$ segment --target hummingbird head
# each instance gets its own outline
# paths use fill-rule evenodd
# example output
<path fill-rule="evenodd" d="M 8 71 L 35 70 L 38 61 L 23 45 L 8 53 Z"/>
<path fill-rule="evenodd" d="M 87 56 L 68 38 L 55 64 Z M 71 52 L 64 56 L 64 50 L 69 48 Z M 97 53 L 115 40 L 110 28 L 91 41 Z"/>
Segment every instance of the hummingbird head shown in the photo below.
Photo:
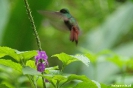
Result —
<path fill-rule="evenodd" d="M 63 9 L 60 10 L 60 13 L 66 14 L 70 12 L 68 10 L 63 8 Z"/>

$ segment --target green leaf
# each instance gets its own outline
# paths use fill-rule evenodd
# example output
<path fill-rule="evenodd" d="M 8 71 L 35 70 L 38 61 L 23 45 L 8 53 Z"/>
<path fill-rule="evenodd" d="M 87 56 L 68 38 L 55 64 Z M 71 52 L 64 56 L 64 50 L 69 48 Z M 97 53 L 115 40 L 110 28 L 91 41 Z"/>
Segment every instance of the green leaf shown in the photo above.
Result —
<path fill-rule="evenodd" d="M 75 61 L 77 61 L 77 59 L 69 55 L 64 53 L 59 53 L 61 54 L 56 54 L 51 57 L 58 57 L 59 61 L 60 59 L 64 65 L 67 65 Z"/>
<path fill-rule="evenodd" d="M 78 83 L 75 87 L 72 88 L 99 88 L 92 82 L 82 82 Z"/>
<path fill-rule="evenodd" d="M 71 57 L 73 57 L 84 63 L 86 66 L 89 66 L 90 61 L 88 57 L 87 59 L 87 57 L 83 55 L 78 54 L 74 56 Z"/>
<path fill-rule="evenodd" d="M 55 88 L 56 86 L 57 80 L 53 79 L 53 76 L 51 75 L 44 75 L 43 77 L 49 81 Z"/>
<path fill-rule="evenodd" d="M 28 66 L 32 68 L 36 68 L 35 61 L 31 60 L 29 60 L 26 62 L 26 66 Z"/>
<path fill-rule="evenodd" d="M 4 86 L 5 85 L 7 87 L 0 87 L 1 88 L 15 88 L 12 83 L 10 83 L 7 81 L 3 81 L 0 83 Z"/>
<path fill-rule="evenodd" d="M 2 57 L 6 55 L 9 55 L 10 56 L 17 61 L 21 60 L 20 59 L 18 55 L 16 54 L 15 50 L 8 47 L 0 47 L 0 54 L 1 56 L 0 57 Z"/>
<path fill-rule="evenodd" d="M 45 72 L 46 74 L 57 75 L 61 73 L 60 70 L 49 70 L 45 69 Z"/>
<path fill-rule="evenodd" d="M 55 76 L 49 75 L 44 75 L 45 80 L 46 79 L 53 84 L 53 86 L 59 85 L 61 83 L 65 82 L 67 79 L 67 77 L 60 75 L 53 75 Z"/>
<path fill-rule="evenodd" d="M 111 88 L 111 86 L 108 86 L 104 84 L 100 83 L 101 87 L 102 88 Z"/>
<path fill-rule="evenodd" d="M 10 56 L 17 61 L 20 61 L 20 57 L 22 59 L 27 60 L 35 56 L 36 54 L 37 56 L 37 51 L 35 50 L 31 51 L 27 51 L 21 52 L 17 50 L 9 48 L 10 47 L 0 47 L 0 57 L 4 57 L 6 55 Z"/>
<path fill-rule="evenodd" d="M 91 53 L 88 53 L 84 55 L 87 56 L 90 60 L 93 64 L 94 63 L 98 60 L 97 59 L 96 55 L 95 55 Z"/>
<path fill-rule="evenodd" d="M 20 54 L 19 55 L 23 57 L 24 60 L 27 60 L 37 55 L 37 51 L 35 50 L 30 51 L 20 52 Z"/>
<path fill-rule="evenodd" d="M 56 54 L 51 57 L 55 57 L 53 56 L 58 57 L 58 59 L 62 61 L 64 65 L 67 65 L 75 61 L 80 61 L 84 63 L 85 65 L 89 66 L 89 63 L 90 61 L 86 56 L 78 54 L 76 55 L 70 55 L 63 53 L 59 53 L 61 54 Z"/>
<path fill-rule="evenodd" d="M 60 70 L 56 70 L 60 68 L 57 66 L 53 66 L 55 67 L 49 67 L 45 69 L 45 73 L 47 74 L 56 75 L 61 73 Z"/>
<path fill-rule="evenodd" d="M 47 70 L 55 70 L 59 69 L 59 66 L 53 66 L 55 67 L 49 67 L 45 69 Z"/>
<path fill-rule="evenodd" d="M 24 75 L 41 75 L 41 73 L 34 69 L 27 66 L 26 66 L 22 68 L 22 71 Z"/>
<path fill-rule="evenodd" d="M 75 80 L 80 80 L 84 82 L 93 82 L 91 80 L 84 75 L 80 75 L 70 74 L 72 75 L 68 76 L 68 80 L 66 82 L 72 81 Z"/>
<path fill-rule="evenodd" d="M 91 81 L 94 82 L 96 84 L 97 88 L 101 88 L 101 87 L 100 83 L 94 80 Z"/>
<path fill-rule="evenodd" d="M 2 53 L 0 53 L 0 58 L 4 57 L 6 54 Z"/>
<path fill-rule="evenodd" d="M 16 63 L 10 60 L 0 59 L 0 64 L 10 67 L 20 72 L 21 74 L 22 72 L 22 66 L 18 63 Z"/>
<path fill-rule="evenodd" d="M 61 75 L 55 75 L 53 78 L 53 79 L 58 81 L 59 82 L 67 79 L 67 78 Z"/>

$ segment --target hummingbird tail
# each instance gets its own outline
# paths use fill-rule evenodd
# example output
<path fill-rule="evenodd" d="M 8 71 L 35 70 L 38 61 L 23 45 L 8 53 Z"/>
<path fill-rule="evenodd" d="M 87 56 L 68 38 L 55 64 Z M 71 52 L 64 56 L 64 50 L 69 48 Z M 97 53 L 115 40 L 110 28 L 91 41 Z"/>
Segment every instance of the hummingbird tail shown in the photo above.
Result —
<path fill-rule="evenodd" d="M 70 33 L 70 39 L 73 43 L 74 40 L 77 46 L 78 43 L 78 41 L 79 29 L 75 26 L 73 26 Z"/>

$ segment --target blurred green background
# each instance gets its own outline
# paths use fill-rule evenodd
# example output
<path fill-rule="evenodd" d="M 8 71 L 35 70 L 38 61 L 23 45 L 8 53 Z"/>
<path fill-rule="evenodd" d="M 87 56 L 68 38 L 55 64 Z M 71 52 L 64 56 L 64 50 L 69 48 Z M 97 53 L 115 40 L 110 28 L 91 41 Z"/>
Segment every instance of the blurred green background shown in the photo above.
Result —
<path fill-rule="evenodd" d="M 91 79 L 108 85 L 113 84 L 129 84 L 133 83 L 133 43 L 133 0 L 28 0 L 37 29 L 40 37 L 43 50 L 45 50 L 49 57 L 49 63 L 51 67 L 57 65 L 61 66 L 61 62 L 54 58 L 50 58 L 54 54 L 64 52 L 68 54 L 75 54 L 79 53 L 88 55 L 91 59 L 90 58 L 91 62 L 89 67 L 84 66 L 82 63 L 78 63 L 76 62 L 72 64 L 65 68 L 65 72 L 68 73 L 80 74 L 85 75 Z M 0 0 L 0 46 L 7 46 L 16 49 L 20 51 L 37 50 L 37 46 L 30 22 L 28 18 L 23 0 Z M 67 8 L 77 21 L 81 29 L 81 33 L 79 37 L 79 42 L 78 46 L 77 46 L 69 40 L 69 33 L 59 31 L 54 28 L 49 24 L 48 20 L 37 12 L 39 10 L 44 10 L 57 11 L 63 8 Z M 25 77 L 11 69 L 0 65 L 0 82 L 4 82 L 11 86 L 15 86 L 15 88 L 20 88 L 23 84 L 28 85 L 27 80 Z M 129 63 L 124 62 L 128 60 Z M 129 64 L 130 66 L 126 66 Z"/>

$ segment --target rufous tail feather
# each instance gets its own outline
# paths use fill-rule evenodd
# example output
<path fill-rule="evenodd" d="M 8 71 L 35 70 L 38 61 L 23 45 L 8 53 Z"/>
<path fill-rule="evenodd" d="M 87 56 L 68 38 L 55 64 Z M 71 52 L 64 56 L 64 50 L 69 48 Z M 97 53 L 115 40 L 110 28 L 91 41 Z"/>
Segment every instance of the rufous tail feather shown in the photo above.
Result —
<path fill-rule="evenodd" d="M 78 43 L 78 41 L 79 29 L 75 26 L 73 26 L 70 32 L 70 39 L 73 43 L 74 40 L 77 46 Z"/>

